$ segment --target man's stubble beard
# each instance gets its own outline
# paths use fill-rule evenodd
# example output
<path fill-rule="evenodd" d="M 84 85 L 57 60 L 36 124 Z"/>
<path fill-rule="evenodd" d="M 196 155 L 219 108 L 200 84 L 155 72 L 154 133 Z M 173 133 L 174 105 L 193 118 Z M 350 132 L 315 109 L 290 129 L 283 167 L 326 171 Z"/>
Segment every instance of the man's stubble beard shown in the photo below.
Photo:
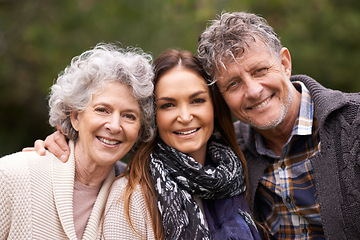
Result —
<path fill-rule="evenodd" d="M 288 87 L 289 93 L 286 99 L 287 101 L 281 103 L 281 114 L 279 118 L 270 121 L 266 124 L 261 126 L 259 126 L 252 122 L 251 119 L 248 119 L 248 124 L 251 126 L 256 129 L 263 130 L 268 130 L 276 128 L 285 118 L 290 106 L 292 100 L 293 94 L 293 89 L 291 86 L 292 83 L 289 81 Z"/>

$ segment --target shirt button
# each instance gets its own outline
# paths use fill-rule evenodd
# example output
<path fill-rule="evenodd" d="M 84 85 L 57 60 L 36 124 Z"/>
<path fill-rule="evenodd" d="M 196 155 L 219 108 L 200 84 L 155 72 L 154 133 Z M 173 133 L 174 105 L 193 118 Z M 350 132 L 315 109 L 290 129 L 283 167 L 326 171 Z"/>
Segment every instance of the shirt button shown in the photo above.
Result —
<path fill-rule="evenodd" d="M 283 169 L 284 170 L 286 166 L 285 165 L 283 162 L 281 165 L 282 170 Z"/>
<path fill-rule="evenodd" d="M 291 201 L 290 197 L 287 197 L 286 200 L 287 203 L 290 203 Z"/>
<path fill-rule="evenodd" d="M 304 234 L 308 233 L 308 232 L 307 228 L 303 228 L 305 229 L 302 229 L 302 231 Z"/>

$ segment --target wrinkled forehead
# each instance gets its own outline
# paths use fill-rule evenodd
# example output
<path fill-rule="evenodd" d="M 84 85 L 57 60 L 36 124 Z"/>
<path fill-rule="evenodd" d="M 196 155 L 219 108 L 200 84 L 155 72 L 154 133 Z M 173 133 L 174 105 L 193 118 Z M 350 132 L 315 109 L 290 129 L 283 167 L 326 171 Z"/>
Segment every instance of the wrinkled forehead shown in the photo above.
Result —
<path fill-rule="evenodd" d="M 222 77 L 226 72 L 227 74 L 228 66 L 234 64 L 241 65 L 250 55 L 254 55 L 266 53 L 272 56 L 274 56 L 278 59 L 280 59 L 280 53 L 275 53 L 273 49 L 267 44 L 259 38 L 256 38 L 251 41 L 247 41 L 247 43 L 242 45 L 238 47 L 234 47 L 225 52 L 222 57 L 220 55 L 216 63 L 216 67 L 214 73 L 215 81 Z"/>

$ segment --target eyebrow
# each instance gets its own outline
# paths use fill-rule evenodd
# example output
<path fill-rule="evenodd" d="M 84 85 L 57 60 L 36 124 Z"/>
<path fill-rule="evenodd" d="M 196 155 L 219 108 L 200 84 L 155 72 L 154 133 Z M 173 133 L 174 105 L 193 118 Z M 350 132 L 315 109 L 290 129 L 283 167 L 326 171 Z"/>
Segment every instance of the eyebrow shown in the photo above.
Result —
<path fill-rule="evenodd" d="M 174 98 L 166 97 L 160 97 L 162 98 L 157 98 L 156 101 L 161 101 L 159 100 L 168 101 L 174 101 L 175 99 Z"/>
<path fill-rule="evenodd" d="M 198 91 L 190 95 L 189 98 L 193 98 L 197 96 L 202 94 L 206 94 L 208 92 L 206 91 L 201 90 L 199 91 Z M 169 97 L 162 97 L 157 99 L 155 100 L 157 101 L 161 101 L 159 100 L 168 101 L 175 101 L 175 98 Z"/>
<path fill-rule="evenodd" d="M 101 106 L 110 107 L 108 108 L 113 108 L 113 105 L 110 104 L 106 102 L 96 102 L 92 107 Z M 139 105 L 139 109 L 135 108 L 129 108 L 131 107 L 125 108 L 124 108 L 123 112 L 128 112 L 139 113 L 142 111 L 140 110 L 139 112 L 140 107 Z"/>
<path fill-rule="evenodd" d="M 249 65 L 248 69 L 249 70 L 245 72 L 252 72 L 256 69 L 262 68 L 267 66 L 267 63 L 263 61 L 259 61 L 254 63 L 253 63 Z M 237 75 L 228 79 L 224 78 L 223 77 L 225 85 L 225 86 L 229 84 L 228 83 L 234 80 L 239 79 L 241 80 L 241 77 Z"/>

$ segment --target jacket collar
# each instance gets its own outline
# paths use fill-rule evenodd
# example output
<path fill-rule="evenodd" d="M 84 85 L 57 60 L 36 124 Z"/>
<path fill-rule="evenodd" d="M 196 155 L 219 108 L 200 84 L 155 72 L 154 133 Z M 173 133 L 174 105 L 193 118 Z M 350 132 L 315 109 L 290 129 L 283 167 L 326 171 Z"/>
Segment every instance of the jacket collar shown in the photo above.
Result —
<path fill-rule="evenodd" d="M 67 236 L 71 239 L 76 239 L 76 235 L 73 214 L 73 197 L 75 173 L 74 143 L 70 140 L 69 145 L 71 153 L 69 159 L 66 163 L 63 163 L 57 159 L 53 160 L 52 172 L 53 178 L 53 188 L 55 203 L 61 224 Z M 115 177 L 115 172 L 113 168 L 105 180 L 99 192 L 83 235 L 83 239 L 96 239 L 99 235 L 99 228 L 101 219 L 109 189 Z"/>
<path fill-rule="evenodd" d="M 314 110 L 315 108 L 315 113 L 319 126 L 319 127 L 323 125 L 325 121 L 329 114 L 335 110 L 340 108 L 347 104 L 348 100 L 343 93 L 339 91 L 326 88 L 316 81 L 310 77 L 305 75 L 294 75 L 289 79 L 292 81 L 299 81 L 303 82 L 308 89 L 313 100 L 315 105 Z"/>
<path fill-rule="evenodd" d="M 53 187 L 55 203 L 57 209 L 61 224 L 67 236 L 71 239 L 76 239 L 76 235 L 73 216 L 73 194 L 74 184 L 75 170 L 74 149 L 74 145 L 72 141 L 69 144 L 71 152 L 69 159 L 66 163 L 62 163 L 62 162 L 56 159 L 53 162 L 52 175 L 53 173 Z"/>

